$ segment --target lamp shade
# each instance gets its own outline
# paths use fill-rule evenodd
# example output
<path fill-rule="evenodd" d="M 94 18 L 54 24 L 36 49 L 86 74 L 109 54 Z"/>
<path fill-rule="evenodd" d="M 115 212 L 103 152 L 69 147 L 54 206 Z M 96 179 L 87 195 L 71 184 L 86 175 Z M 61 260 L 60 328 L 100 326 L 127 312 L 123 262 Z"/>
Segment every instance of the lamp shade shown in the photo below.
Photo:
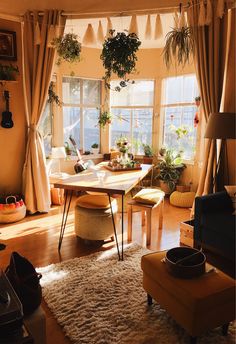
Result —
<path fill-rule="evenodd" d="M 205 138 L 218 139 L 236 139 L 236 113 L 212 113 L 209 118 L 208 120 L 206 129 L 205 134 Z"/>
<path fill-rule="evenodd" d="M 53 159 L 66 158 L 66 156 L 65 147 L 52 147 L 52 149 L 51 158 Z"/>

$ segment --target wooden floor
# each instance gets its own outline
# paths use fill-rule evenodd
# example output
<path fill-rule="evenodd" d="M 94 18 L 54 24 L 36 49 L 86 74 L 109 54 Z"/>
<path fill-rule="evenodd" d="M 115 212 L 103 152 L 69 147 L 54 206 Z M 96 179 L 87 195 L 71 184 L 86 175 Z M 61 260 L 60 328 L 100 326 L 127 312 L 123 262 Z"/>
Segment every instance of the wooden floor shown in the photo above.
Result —
<path fill-rule="evenodd" d="M 109 242 L 100 247 L 86 245 L 77 239 L 74 233 L 73 222 L 73 206 L 68 218 L 68 222 L 60 254 L 58 252 L 58 242 L 62 212 L 62 207 L 58 206 L 54 206 L 48 214 L 27 216 L 24 220 L 14 224 L 4 225 L 0 225 L 0 242 L 7 245 L 6 249 L 0 252 L 0 267 L 4 270 L 9 262 L 10 256 L 12 251 L 16 251 L 30 260 L 36 267 L 40 267 L 44 266 L 71 258 L 90 254 L 90 253 L 103 250 L 108 250 L 116 244 L 113 242 Z M 179 246 L 179 223 L 190 219 L 190 210 L 183 208 L 177 208 L 170 205 L 166 198 L 164 210 L 164 225 L 162 230 L 158 230 L 158 209 L 153 218 L 153 223 L 150 250 L 161 250 L 168 249 L 175 246 Z M 55 343 L 60 344 L 69 343 L 69 341 L 64 335 L 60 327 L 55 320 L 45 304 L 43 302 L 43 307 L 46 313 L 47 323 L 47 344 L 53 344 Z M 141 213 L 134 213 L 133 240 L 145 247 L 145 227 L 141 228 Z M 120 230 L 120 221 L 118 221 L 118 238 L 121 239 Z M 125 241 L 126 237 L 127 219 L 125 215 Z"/>

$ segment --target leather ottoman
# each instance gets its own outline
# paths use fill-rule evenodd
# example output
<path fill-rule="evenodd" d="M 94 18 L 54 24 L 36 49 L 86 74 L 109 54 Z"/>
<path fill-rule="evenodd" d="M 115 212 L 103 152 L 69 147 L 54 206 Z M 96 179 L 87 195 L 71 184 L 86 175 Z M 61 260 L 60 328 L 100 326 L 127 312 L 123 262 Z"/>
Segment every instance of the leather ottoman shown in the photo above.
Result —
<path fill-rule="evenodd" d="M 143 272 L 143 286 L 148 295 L 148 304 L 151 305 L 153 297 L 175 320 L 181 326 L 190 334 L 192 343 L 196 343 L 196 337 L 209 330 L 219 326 L 223 326 L 223 334 L 227 334 L 227 330 L 229 322 L 235 319 L 235 281 L 219 270 L 207 273 L 197 278 L 191 279 L 182 279 L 174 277 L 168 273 L 165 264 L 161 261 L 165 256 L 166 252 L 160 252 L 156 253 L 152 253 L 142 256 L 141 265 Z M 208 263 L 206 268 L 208 271 L 211 267 Z"/>

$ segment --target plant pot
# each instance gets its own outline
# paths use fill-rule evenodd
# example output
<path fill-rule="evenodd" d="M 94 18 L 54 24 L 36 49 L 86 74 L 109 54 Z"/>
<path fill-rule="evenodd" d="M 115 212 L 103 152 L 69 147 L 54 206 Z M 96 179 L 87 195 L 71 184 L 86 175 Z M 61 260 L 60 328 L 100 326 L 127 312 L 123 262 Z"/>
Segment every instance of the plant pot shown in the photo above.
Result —
<path fill-rule="evenodd" d="M 152 157 L 147 156 L 143 156 L 143 163 L 146 164 L 152 164 L 153 162 L 153 157 L 151 156 Z"/>
<path fill-rule="evenodd" d="M 99 154 L 99 148 L 91 148 L 92 154 L 96 154 L 95 155 Z"/>
<path fill-rule="evenodd" d="M 168 184 L 161 180 L 160 181 L 160 186 L 162 191 L 165 192 L 166 195 L 170 195 L 174 190 L 171 190 L 168 185 Z"/>

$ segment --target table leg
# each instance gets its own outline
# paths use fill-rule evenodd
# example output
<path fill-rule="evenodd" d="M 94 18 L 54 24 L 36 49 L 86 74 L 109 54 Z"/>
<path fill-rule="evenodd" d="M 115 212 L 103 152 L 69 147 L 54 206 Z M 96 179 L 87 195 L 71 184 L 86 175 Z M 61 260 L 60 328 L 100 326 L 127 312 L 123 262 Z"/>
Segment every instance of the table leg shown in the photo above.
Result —
<path fill-rule="evenodd" d="M 113 211 L 112 207 L 110 194 L 108 194 L 110 207 L 111 208 L 112 222 L 113 224 L 114 232 L 116 243 L 118 255 L 119 260 L 121 259 L 120 257 L 120 253 L 119 248 L 117 236 L 116 227 L 114 217 Z"/>
<path fill-rule="evenodd" d="M 121 257 L 122 262 L 124 258 L 123 257 L 123 245 L 124 229 L 124 197 L 122 193 L 122 216 L 121 223 L 122 227 L 121 225 L 122 229 L 122 244 Z"/>
<path fill-rule="evenodd" d="M 70 207 L 72 197 L 73 193 L 73 190 L 65 190 L 65 198 L 63 211 L 61 227 L 59 240 L 58 247 L 58 251 L 60 251 L 61 246 L 63 238 L 66 225 L 67 221 L 67 219 Z"/>

